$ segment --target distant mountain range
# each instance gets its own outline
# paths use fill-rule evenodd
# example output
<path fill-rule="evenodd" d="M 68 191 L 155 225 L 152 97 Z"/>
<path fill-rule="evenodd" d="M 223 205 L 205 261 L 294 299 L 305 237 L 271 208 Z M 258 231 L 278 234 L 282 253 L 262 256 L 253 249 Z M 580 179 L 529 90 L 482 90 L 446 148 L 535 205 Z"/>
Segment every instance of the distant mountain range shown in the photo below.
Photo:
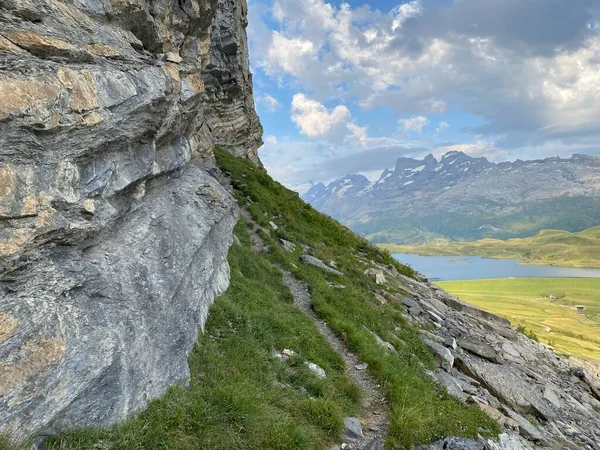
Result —
<path fill-rule="evenodd" d="M 488 237 L 503 239 L 530 236 L 544 229 L 558 229 L 577 232 L 600 224 L 600 157 L 574 154 L 569 160 L 556 157 L 540 160 L 493 163 L 484 158 L 473 158 L 461 152 L 448 152 L 439 161 L 430 154 L 423 159 L 399 158 L 394 170 L 385 170 L 378 181 L 372 182 L 362 175 L 349 175 L 327 185 L 320 183 L 313 186 L 302 197 L 317 209 L 326 213 L 377 243 L 414 244 L 432 243 L 441 240 L 475 240 Z"/>

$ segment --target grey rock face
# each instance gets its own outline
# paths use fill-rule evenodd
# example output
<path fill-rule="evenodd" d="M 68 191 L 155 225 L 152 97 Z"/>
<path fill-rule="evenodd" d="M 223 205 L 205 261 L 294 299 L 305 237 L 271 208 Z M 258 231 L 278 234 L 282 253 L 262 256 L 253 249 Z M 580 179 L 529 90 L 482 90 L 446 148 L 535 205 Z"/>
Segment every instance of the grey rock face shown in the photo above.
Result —
<path fill-rule="evenodd" d="M 140 409 L 175 383 L 188 383 L 187 359 L 213 299 L 228 287 L 229 273 L 226 257 L 237 212 L 230 197 L 209 174 L 214 144 L 259 163 L 256 152 L 261 143 L 261 128 L 254 110 L 245 31 L 247 6 L 244 0 L 110 0 L 100 1 L 0 0 L 0 418 L 0 432 L 19 440 L 35 433 L 57 433 L 76 426 L 109 425 Z"/>
<path fill-rule="evenodd" d="M 127 211 L 96 237 L 89 237 L 83 245 L 67 245 L 42 248 L 33 264 L 18 268 L 8 277 L 4 277 L 1 308 L 3 317 L 8 317 L 15 326 L 1 346 L 3 354 L 0 407 L 3 431 L 9 433 L 40 430 L 55 432 L 76 426 L 91 425 L 108 425 L 145 406 L 148 401 L 161 395 L 173 383 L 187 383 L 189 376 L 187 357 L 197 338 L 198 328 L 204 323 L 211 301 L 228 287 L 229 271 L 226 256 L 236 215 L 228 195 L 201 168 L 189 167 L 185 171 L 148 181 L 144 201 L 131 204 Z"/>

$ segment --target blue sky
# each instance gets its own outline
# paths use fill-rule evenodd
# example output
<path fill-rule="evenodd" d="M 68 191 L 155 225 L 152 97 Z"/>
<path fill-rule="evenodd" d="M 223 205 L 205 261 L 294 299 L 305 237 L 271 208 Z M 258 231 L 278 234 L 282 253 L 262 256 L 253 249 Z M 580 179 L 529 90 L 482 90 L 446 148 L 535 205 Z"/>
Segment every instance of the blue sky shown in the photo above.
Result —
<path fill-rule="evenodd" d="M 600 0 L 415 0 L 400 2 L 391 0 L 332 2 L 321 0 L 249 0 L 249 38 L 257 108 L 265 129 L 265 144 L 259 154 L 270 174 L 290 187 L 309 182 L 328 181 L 349 173 L 362 173 L 373 179 L 400 156 L 422 157 L 429 153 L 438 156 L 452 149 L 497 161 L 555 156 L 568 157 L 574 153 L 600 154 Z"/>

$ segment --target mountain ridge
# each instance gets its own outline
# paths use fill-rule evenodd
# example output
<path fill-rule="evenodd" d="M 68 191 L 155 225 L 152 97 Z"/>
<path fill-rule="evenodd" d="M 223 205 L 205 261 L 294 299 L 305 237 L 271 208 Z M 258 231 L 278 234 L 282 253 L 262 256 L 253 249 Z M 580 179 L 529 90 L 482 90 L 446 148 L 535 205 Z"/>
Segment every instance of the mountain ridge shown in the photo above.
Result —
<path fill-rule="evenodd" d="M 371 182 L 362 175 L 347 175 L 326 185 L 322 183 L 314 185 L 302 198 L 376 243 L 423 244 L 442 237 L 452 240 L 475 240 L 489 237 L 501 239 L 530 236 L 544 229 L 553 228 L 575 232 L 597 225 L 600 221 L 600 157 L 576 154 L 567 159 L 556 157 L 535 160 L 494 163 L 482 157 L 474 158 L 462 152 L 452 151 L 442 156 L 439 161 L 429 154 L 422 160 L 404 157 L 398 158 L 394 170 L 386 169 L 377 181 Z"/>

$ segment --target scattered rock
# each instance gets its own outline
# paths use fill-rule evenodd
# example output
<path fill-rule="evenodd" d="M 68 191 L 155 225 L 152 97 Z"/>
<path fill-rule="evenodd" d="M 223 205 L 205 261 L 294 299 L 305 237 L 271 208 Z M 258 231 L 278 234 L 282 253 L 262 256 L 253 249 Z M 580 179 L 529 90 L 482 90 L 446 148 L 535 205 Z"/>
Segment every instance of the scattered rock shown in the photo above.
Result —
<path fill-rule="evenodd" d="M 285 357 L 290 358 L 294 356 L 296 356 L 297 353 L 295 351 L 288 349 L 284 349 L 283 352 L 282 352 Z"/>
<path fill-rule="evenodd" d="M 421 335 L 426 338 L 430 339 L 441 344 L 443 344 L 444 340 L 445 339 L 427 330 L 423 330 L 419 330 Z"/>
<path fill-rule="evenodd" d="M 519 414 L 511 410 L 507 409 L 506 410 L 509 416 L 518 424 L 519 428 L 520 434 L 524 437 L 535 442 L 540 442 L 545 440 L 537 428 L 530 422 L 525 418 Z"/>
<path fill-rule="evenodd" d="M 304 363 L 306 364 L 309 369 L 310 370 L 317 375 L 318 378 L 322 379 L 326 378 L 326 373 L 324 369 L 312 362 L 307 362 Z"/>
<path fill-rule="evenodd" d="M 558 408 L 562 407 L 561 406 L 561 403 L 558 395 L 556 392 L 550 385 L 546 384 L 546 385 L 543 392 L 543 398 L 547 400 L 551 403 Z"/>
<path fill-rule="evenodd" d="M 183 58 L 177 53 L 173 52 L 169 52 L 165 55 L 165 59 L 170 62 L 176 63 L 177 64 L 182 62 L 183 60 Z"/>
<path fill-rule="evenodd" d="M 349 440 L 353 440 L 362 439 L 364 436 L 361 424 L 359 418 L 347 417 L 344 420 L 344 438 Z"/>
<path fill-rule="evenodd" d="M 444 345 L 449 348 L 450 348 L 455 351 L 457 348 L 457 343 L 455 338 L 451 337 L 448 338 L 444 340 Z"/>
<path fill-rule="evenodd" d="M 414 450 L 487 450 L 484 442 L 479 440 L 465 439 L 453 437 L 450 437 L 432 444 L 418 447 Z"/>
<path fill-rule="evenodd" d="M 502 357 L 488 344 L 467 339 L 460 339 L 457 344 L 462 348 L 476 355 L 495 363 L 502 364 L 504 361 Z"/>
<path fill-rule="evenodd" d="M 272 221 L 270 221 L 269 224 L 274 231 L 276 231 L 280 228 Z"/>
<path fill-rule="evenodd" d="M 293 243 L 284 239 L 280 239 L 280 243 L 281 243 L 285 250 L 291 253 L 294 253 L 296 249 L 296 245 Z"/>
<path fill-rule="evenodd" d="M 447 373 L 443 372 L 438 372 L 426 371 L 426 374 L 430 376 L 448 392 L 448 394 L 462 401 L 466 401 L 466 396 L 463 392 L 461 385 L 452 376 Z"/>
<path fill-rule="evenodd" d="M 362 371 L 367 369 L 368 367 L 368 363 L 364 363 L 356 365 L 355 364 L 355 369 L 358 370 Z"/>
<path fill-rule="evenodd" d="M 444 319 L 438 314 L 430 310 L 427 310 L 427 313 L 432 320 L 439 325 L 441 325 L 444 323 Z"/>
<path fill-rule="evenodd" d="M 370 269 L 365 270 L 364 275 L 370 276 L 374 276 L 376 284 L 381 285 L 386 283 L 386 279 L 382 270 L 372 268 L 368 268 Z"/>
<path fill-rule="evenodd" d="M 414 300 L 410 298 L 404 296 L 400 296 L 400 299 L 403 304 L 408 308 L 410 312 L 413 316 L 417 316 L 423 313 L 423 310 L 421 306 Z"/>
<path fill-rule="evenodd" d="M 96 211 L 95 203 L 93 199 L 87 199 L 83 201 L 83 206 L 82 204 L 83 211 L 87 213 L 87 214 L 94 215 Z"/>
<path fill-rule="evenodd" d="M 392 344 L 381 339 L 378 335 L 367 328 L 363 325 L 362 328 L 369 332 L 375 339 L 377 344 L 378 345 L 388 351 L 395 353 L 397 352 L 395 348 Z"/>
<path fill-rule="evenodd" d="M 387 304 L 385 297 L 380 294 L 376 292 L 373 293 L 373 294 L 377 300 L 378 300 L 380 304 L 384 305 Z"/>
<path fill-rule="evenodd" d="M 492 440 L 487 440 L 487 450 L 529 450 L 529 448 L 525 446 L 521 442 L 518 437 L 504 433 L 499 436 L 498 441 Z"/>
<path fill-rule="evenodd" d="M 440 367 L 447 371 L 451 370 L 454 364 L 454 357 L 451 352 L 447 348 L 440 344 L 429 339 L 424 339 L 425 344 L 430 347 L 433 351 L 435 359 L 439 367 Z"/>
<path fill-rule="evenodd" d="M 328 266 L 317 258 L 306 254 L 300 256 L 300 261 L 306 265 L 310 265 L 318 268 L 335 275 L 340 276 L 344 276 L 341 272 Z"/>
<path fill-rule="evenodd" d="M 364 450 L 384 450 L 383 443 L 381 439 L 375 438 L 364 447 Z"/>
<path fill-rule="evenodd" d="M 474 404 L 485 413 L 489 417 L 497 422 L 501 425 L 516 430 L 519 428 L 518 423 L 513 419 L 504 415 L 504 414 L 495 408 L 487 404 L 482 402 L 475 396 L 469 397 L 469 402 Z"/>

